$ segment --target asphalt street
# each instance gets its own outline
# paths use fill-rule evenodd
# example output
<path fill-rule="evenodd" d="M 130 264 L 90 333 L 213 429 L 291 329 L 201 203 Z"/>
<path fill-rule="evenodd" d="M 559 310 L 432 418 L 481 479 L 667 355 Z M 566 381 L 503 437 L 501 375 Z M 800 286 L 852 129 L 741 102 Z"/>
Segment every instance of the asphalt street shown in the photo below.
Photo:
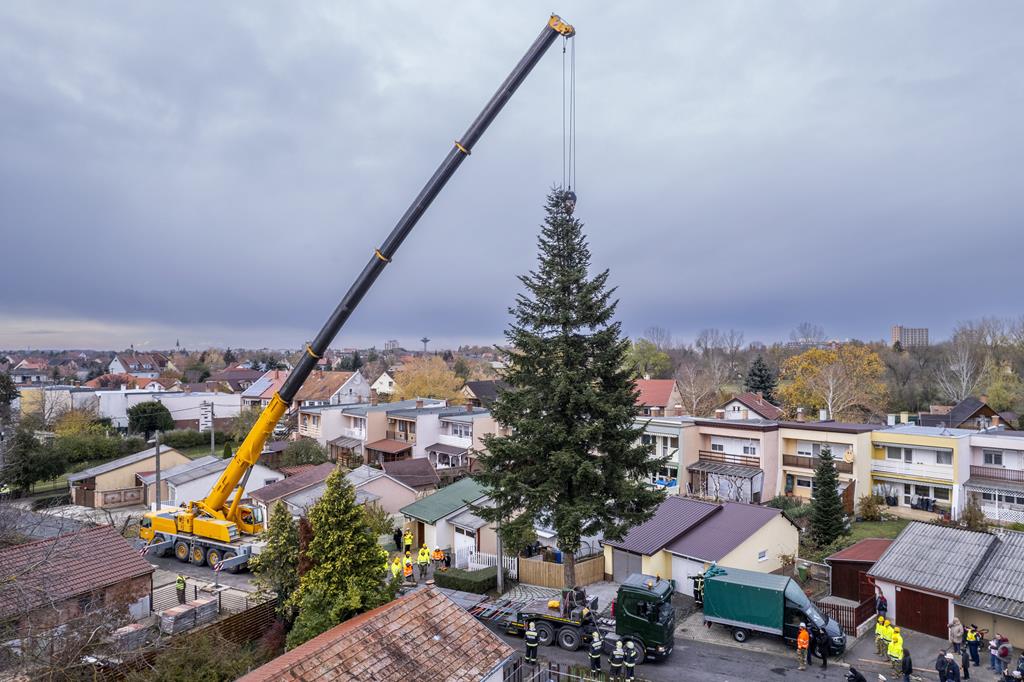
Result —
<path fill-rule="evenodd" d="M 195 578 L 203 582 L 215 582 L 215 572 L 207 566 L 197 566 L 187 563 L 179 562 L 173 555 L 161 558 L 154 555 L 146 555 L 146 559 L 150 564 L 155 566 L 161 571 L 165 571 L 172 574 L 170 578 L 164 577 L 164 582 L 173 582 L 174 577 L 179 573 L 191 578 Z M 219 575 L 218 580 L 219 584 L 250 592 L 254 592 L 256 588 L 251 584 L 252 574 L 245 570 L 235 575 L 222 570 Z"/>

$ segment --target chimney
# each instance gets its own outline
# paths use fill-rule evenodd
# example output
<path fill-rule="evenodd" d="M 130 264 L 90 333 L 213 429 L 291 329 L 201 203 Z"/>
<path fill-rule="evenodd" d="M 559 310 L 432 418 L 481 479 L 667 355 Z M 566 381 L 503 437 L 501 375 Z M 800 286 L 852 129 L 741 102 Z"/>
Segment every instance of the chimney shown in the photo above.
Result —
<path fill-rule="evenodd" d="M 741 413 L 741 419 L 744 420 L 748 420 L 749 418 L 749 410 L 747 409 L 742 409 L 740 415 Z"/>
<path fill-rule="evenodd" d="M 378 405 L 378 394 L 376 389 L 371 388 L 370 393 L 370 405 Z"/>
<path fill-rule="evenodd" d="M 900 413 L 900 424 L 909 424 L 910 422 L 909 416 L 909 412 L 905 411 Z"/>
<path fill-rule="evenodd" d="M 465 409 L 467 413 L 471 413 L 474 411 L 474 407 L 471 403 L 467 402 L 465 406 Z"/>
<path fill-rule="evenodd" d="M 757 391 L 756 394 L 755 394 L 758 400 L 759 401 L 763 401 L 763 392 L 761 391 Z"/>
<path fill-rule="evenodd" d="M 988 398 L 987 394 L 983 394 L 979 396 L 979 399 L 982 404 L 987 404 L 988 400 Z"/>
<path fill-rule="evenodd" d="M 825 422 L 829 420 L 829 413 L 827 409 L 819 409 L 819 421 Z"/>
<path fill-rule="evenodd" d="M 897 423 L 897 415 L 894 413 L 889 413 L 887 416 L 887 426 L 895 426 Z"/>
<path fill-rule="evenodd" d="M 672 411 L 672 416 L 683 416 L 684 412 L 683 406 L 680 404 L 676 404 Z"/>
<path fill-rule="evenodd" d="M 714 413 L 714 418 L 717 419 L 724 420 L 725 418 L 725 410 L 723 409 L 716 409 Z"/>
<path fill-rule="evenodd" d="M 999 428 L 1001 420 L 1000 415 L 996 414 L 991 417 L 991 424 L 992 428 L 997 429 Z"/>
<path fill-rule="evenodd" d="M 804 407 L 798 407 L 797 409 L 796 420 L 799 422 L 804 422 L 805 420 Z"/>
<path fill-rule="evenodd" d="M 424 401 L 421 399 L 417 399 L 415 403 L 415 408 L 418 409 L 422 409 L 424 406 Z"/>

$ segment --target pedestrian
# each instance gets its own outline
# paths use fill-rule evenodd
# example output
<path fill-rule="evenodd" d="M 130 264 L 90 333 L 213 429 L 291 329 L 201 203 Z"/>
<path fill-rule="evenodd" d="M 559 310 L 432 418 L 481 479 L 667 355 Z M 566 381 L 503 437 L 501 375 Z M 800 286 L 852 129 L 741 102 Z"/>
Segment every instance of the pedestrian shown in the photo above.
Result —
<path fill-rule="evenodd" d="M 946 678 L 947 682 L 961 682 L 961 676 L 959 668 L 952 652 L 947 652 L 946 656 L 948 665 L 947 666 L 947 674 Z"/>
<path fill-rule="evenodd" d="M 881 590 L 876 588 L 876 598 L 875 603 L 876 609 L 876 613 L 884 618 L 887 617 L 887 599 L 884 595 Z"/>
<path fill-rule="evenodd" d="M 997 658 L 999 665 L 997 672 L 1001 673 L 1006 670 L 1010 669 L 1012 661 L 1012 647 L 1005 635 L 997 634 L 998 639 L 999 638 L 997 650 Z"/>
<path fill-rule="evenodd" d="M 902 637 L 899 627 L 894 627 L 892 638 L 889 644 L 888 653 L 892 670 L 897 677 L 901 672 L 903 652 Z"/>
<path fill-rule="evenodd" d="M 953 653 L 958 654 L 960 653 L 961 644 L 964 634 L 964 630 L 963 626 L 958 618 L 954 617 L 952 621 L 947 625 L 948 633 L 948 638 L 951 644 Z"/>
<path fill-rule="evenodd" d="M 402 561 L 400 556 L 396 554 L 393 560 L 391 565 L 391 569 L 392 579 L 396 580 L 402 572 Z"/>
<path fill-rule="evenodd" d="M 524 633 L 525 645 L 525 662 L 537 665 L 537 652 L 539 640 L 539 635 L 536 630 L 535 623 L 531 621 L 528 625 L 526 632 Z"/>
<path fill-rule="evenodd" d="M 415 579 L 413 575 L 413 564 L 410 553 L 406 551 L 406 555 L 403 562 L 403 577 L 405 581 L 409 581 L 412 578 L 415 583 Z"/>
<path fill-rule="evenodd" d="M 805 623 L 801 622 L 799 626 L 799 632 L 797 638 L 798 669 L 802 671 L 806 669 L 807 659 L 810 641 L 810 637 Z"/>
<path fill-rule="evenodd" d="M 830 639 L 826 631 L 822 628 L 818 628 L 816 632 L 814 644 L 817 652 L 817 656 L 821 659 L 822 663 L 821 667 L 824 669 L 828 667 L 828 659 L 830 644 Z"/>
<path fill-rule="evenodd" d="M 444 566 L 443 570 L 446 571 L 450 569 L 452 560 L 451 553 L 450 551 L 444 554 L 443 565 Z"/>
<path fill-rule="evenodd" d="M 966 644 L 969 651 L 972 664 L 976 667 L 980 666 L 979 648 L 981 636 L 976 625 L 972 623 L 967 629 L 965 634 Z"/>
<path fill-rule="evenodd" d="M 419 577 L 425 581 L 428 576 L 428 570 L 430 562 L 430 553 L 425 542 L 423 543 L 417 555 L 417 562 L 419 570 Z"/>
<path fill-rule="evenodd" d="M 886 644 L 884 636 L 884 626 L 885 618 L 880 615 L 877 618 L 875 625 L 875 643 L 876 655 L 880 656 L 885 652 L 887 644 Z"/>
<path fill-rule="evenodd" d="M 889 620 L 885 618 L 883 625 L 882 639 L 884 645 L 880 654 L 883 661 L 888 659 L 888 649 L 892 636 L 892 631 L 893 629 Z"/>
<path fill-rule="evenodd" d="M 186 577 L 179 572 L 175 582 L 177 597 L 179 604 L 184 604 L 186 601 Z"/>
<path fill-rule="evenodd" d="M 612 653 L 609 658 L 610 664 L 610 679 L 616 680 L 620 680 L 625 653 L 623 649 L 623 645 L 621 640 L 618 640 Z"/>
<path fill-rule="evenodd" d="M 948 660 L 946 657 L 946 652 L 940 649 L 935 663 L 935 668 L 938 674 L 939 682 L 947 682 Z"/>
<path fill-rule="evenodd" d="M 401 530 L 397 527 L 395 527 L 392 535 L 396 550 L 397 551 L 401 551 L 402 541 L 402 534 Z"/>
<path fill-rule="evenodd" d="M 910 682 L 913 669 L 913 665 L 911 656 L 909 650 L 904 649 L 901 664 L 901 669 L 903 676 L 903 682 Z"/>
<path fill-rule="evenodd" d="M 404 551 L 407 553 L 411 552 L 412 547 L 413 543 L 413 537 L 410 531 L 407 530 L 404 535 L 403 538 Z"/>
<path fill-rule="evenodd" d="M 433 566 L 434 574 L 441 570 L 444 557 L 444 553 L 440 547 L 436 546 L 431 556 Z"/>
<path fill-rule="evenodd" d="M 625 682 L 635 682 L 635 668 L 638 658 L 638 654 L 633 641 L 627 641 L 625 651 L 624 660 Z"/>
<path fill-rule="evenodd" d="M 602 670 L 601 661 L 601 656 L 603 652 L 603 644 L 599 632 L 595 630 L 592 635 L 592 639 L 589 648 L 590 671 L 595 678 Z"/>
<path fill-rule="evenodd" d="M 964 647 L 961 647 L 961 661 L 960 661 L 962 676 L 963 680 L 969 680 L 970 676 L 969 669 L 971 664 L 968 649 L 965 645 Z"/>

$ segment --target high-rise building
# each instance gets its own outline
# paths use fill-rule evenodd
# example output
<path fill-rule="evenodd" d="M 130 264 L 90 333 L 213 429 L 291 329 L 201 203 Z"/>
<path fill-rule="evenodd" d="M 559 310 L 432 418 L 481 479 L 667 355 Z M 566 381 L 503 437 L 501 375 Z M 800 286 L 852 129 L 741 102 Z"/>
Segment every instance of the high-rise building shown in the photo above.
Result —
<path fill-rule="evenodd" d="M 897 342 L 904 348 L 913 347 L 925 347 L 929 345 L 929 332 L 928 328 L 915 328 L 905 327 L 901 325 L 894 325 L 891 329 L 891 342 L 894 346 Z"/>

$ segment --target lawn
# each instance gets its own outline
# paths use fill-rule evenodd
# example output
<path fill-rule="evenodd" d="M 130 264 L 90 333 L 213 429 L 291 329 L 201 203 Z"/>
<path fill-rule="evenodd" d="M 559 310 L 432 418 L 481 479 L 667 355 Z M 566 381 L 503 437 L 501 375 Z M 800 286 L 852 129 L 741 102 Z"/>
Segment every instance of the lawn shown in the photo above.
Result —
<path fill-rule="evenodd" d="M 856 522 L 851 524 L 851 533 L 847 539 L 851 545 L 865 538 L 883 538 L 894 539 L 910 523 L 910 519 L 893 519 L 893 520 L 874 522 Z"/>

